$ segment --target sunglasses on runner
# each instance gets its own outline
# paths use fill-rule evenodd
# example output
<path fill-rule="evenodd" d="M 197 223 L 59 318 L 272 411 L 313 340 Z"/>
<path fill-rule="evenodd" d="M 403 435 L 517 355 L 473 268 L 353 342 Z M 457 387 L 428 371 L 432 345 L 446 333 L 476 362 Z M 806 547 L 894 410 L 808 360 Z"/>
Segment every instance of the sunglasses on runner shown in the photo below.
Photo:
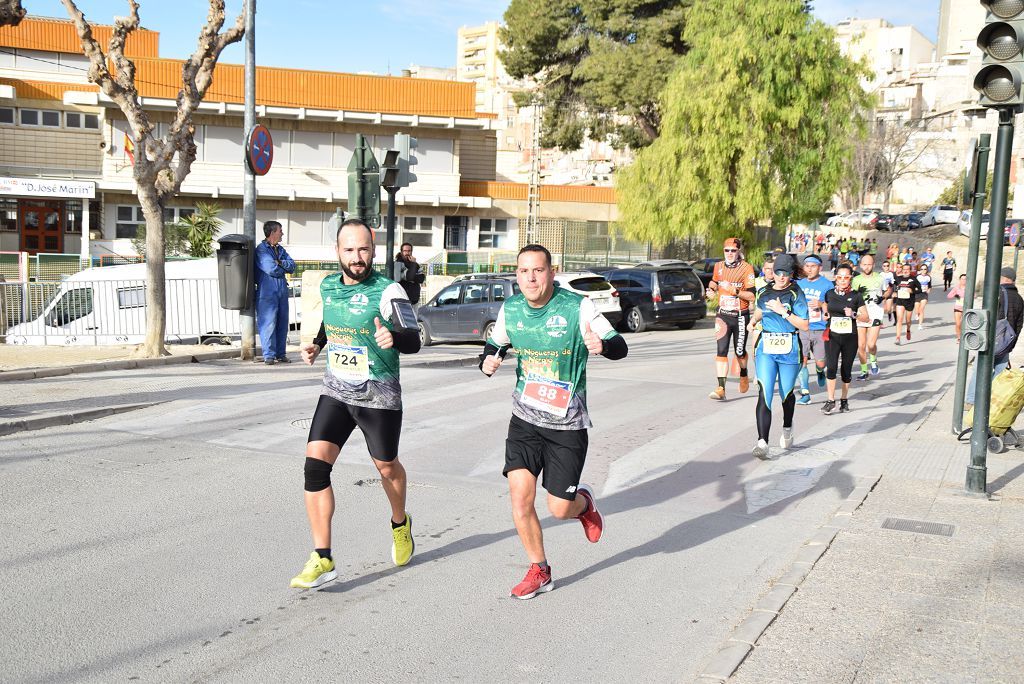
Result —
<path fill-rule="evenodd" d="M 735 253 L 739 251 L 738 249 L 732 248 L 725 248 L 724 251 L 726 253 Z"/>

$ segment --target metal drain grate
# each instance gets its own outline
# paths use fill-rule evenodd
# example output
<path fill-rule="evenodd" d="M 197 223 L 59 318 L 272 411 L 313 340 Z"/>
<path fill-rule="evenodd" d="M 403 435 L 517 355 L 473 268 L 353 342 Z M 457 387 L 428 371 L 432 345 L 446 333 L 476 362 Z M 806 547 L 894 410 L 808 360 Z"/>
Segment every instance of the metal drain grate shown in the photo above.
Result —
<path fill-rule="evenodd" d="M 887 518 L 881 525 L 882 529 L 887 529 L 925 534 L 937 535 L 950 537 L 954 534 L 955 527 L 949 524 L 898 518 Z"/>

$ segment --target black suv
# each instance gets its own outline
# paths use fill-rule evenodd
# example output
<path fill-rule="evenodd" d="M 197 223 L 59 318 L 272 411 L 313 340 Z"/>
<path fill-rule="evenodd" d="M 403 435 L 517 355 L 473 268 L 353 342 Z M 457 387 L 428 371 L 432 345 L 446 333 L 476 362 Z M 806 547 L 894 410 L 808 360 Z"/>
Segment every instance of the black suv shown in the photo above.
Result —
<path fill-rule="evenodd" d="M 673 324 L 682 329 L 692 328 L 696 321 L 706 317 L 705 289 L 694 269 L 681 261 L 654 261 L 633 267 L 613 269 L 601 269 L 604 276 L 618 292 L 623 313 L 623 325 L 629 332 L 641 332 L 653 324 Z"/>

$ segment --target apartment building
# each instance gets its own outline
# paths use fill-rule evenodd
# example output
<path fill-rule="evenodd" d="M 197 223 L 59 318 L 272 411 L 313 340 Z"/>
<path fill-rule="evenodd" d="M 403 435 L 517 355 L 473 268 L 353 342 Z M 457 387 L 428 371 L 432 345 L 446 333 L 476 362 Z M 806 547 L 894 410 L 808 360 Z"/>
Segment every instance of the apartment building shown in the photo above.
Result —
<path fill-rule="evenodd" d="M 526 214 L 526 185 L 496 182 L 497 115 L 478 108 L 475 84 L 445 80 L 257 67 L 257 120 L 272 130 L 275 161 L 270 173 L 257 179 L 257 222 L 275 219 L 285 225 L 285 241 L 295 258 L 332 260 L 335 211 L 347 209 L 347 170 L 357 134 L 363 134 L 381 159 L 396 133 L 407 133 L 418 139 L 416 181 L 397 195 L 398 240 L 411 242 L 422 260 L 447 252 L 508 251 L 520 246 L 519 223 Z M 0 251 L 75 253 L 94 256 L 135 254 L 130 243 L 144 219 L 135 196 L 129 128 L 119 108 L 86 79 L 87 65 L 71 23 L 65 20 L 29 16 L 17 27 L 0 28 Z M 173 221 L 193 211 L 198 200 L 217 203 L 225 232 L 241 232 L 243 165 L 243 71 L 240 65 L 220 64 L 206 99 L 194 117 L 197 158 L 177 197 L 168 202 L 165 219 Z M 159 57 L 159 33 L 141 30 L 131 35 L 126 52 L 136 62 L 138 90 L 159 134 L 172 120 L 180 81 L 181 61 Z M 614 198 L 606 189 L 544 187 L 542 215 L 546 219 L 611 221 L 615 219 Z M 95 27 L 102 42 L 110 27 Z"/>

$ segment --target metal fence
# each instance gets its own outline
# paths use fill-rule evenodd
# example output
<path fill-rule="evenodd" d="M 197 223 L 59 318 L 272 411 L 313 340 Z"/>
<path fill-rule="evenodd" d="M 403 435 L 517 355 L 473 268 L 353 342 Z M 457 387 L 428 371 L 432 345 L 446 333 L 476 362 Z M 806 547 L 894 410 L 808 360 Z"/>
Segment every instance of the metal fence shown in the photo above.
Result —
<path fill-rule="evenodd" d="M 74 280 L 61 283 L 14 282 L 0 283 L 0 335 L 7 344 L 71 345 L 137 344 L 144 340 L 146 329 L 145 280 L 110 280 L 94 281 Z M 166 338 L 168 342 L 221 341 L 237 338 L 240 333 L 239 312 L 220 309 L 217 278 L 175 279 L 166 281 Z"/>

